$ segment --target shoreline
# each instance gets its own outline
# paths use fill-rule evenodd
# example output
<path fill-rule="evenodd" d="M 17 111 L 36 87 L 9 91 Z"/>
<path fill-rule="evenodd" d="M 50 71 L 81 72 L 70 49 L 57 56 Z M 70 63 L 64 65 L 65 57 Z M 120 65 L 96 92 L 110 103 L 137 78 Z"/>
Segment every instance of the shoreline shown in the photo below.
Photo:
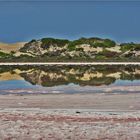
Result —
<path fill-rule="evenodd" d="M 16 65 L 140 65 L 140 62 L 26 62 L 28 63 L 24 62 L 13 63 L 15 62 L 11 63 L 6 63 L 8 62 L 4 63 L 1 63 L 0 61 L 0 66 L 5 65 L 11 65 L 9 66 Z"/>
<path fill-rule="evenodd" d="M 27 95 L 29 94 L 24 95 L 16 94 L 0 95 L 0 109 L 9 108 L 30 108 L 49 109 L 83 109 L 100 110 L 125 111 L 139 111 L 140 109 L 140 103 L 139 105 L 140 98 L 140 94 L 134 93 L 132 94 L 57 94 L 47 94 L 43 95 L 41 94 Z"/>

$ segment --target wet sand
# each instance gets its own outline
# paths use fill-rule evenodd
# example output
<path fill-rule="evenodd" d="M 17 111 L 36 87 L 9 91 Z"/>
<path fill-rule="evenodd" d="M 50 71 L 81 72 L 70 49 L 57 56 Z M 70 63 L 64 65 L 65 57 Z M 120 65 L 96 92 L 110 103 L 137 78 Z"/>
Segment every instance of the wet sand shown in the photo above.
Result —
<path fill-rule="evenodd" d="M 26 95 L 11 94 L 7 95 L 0 95 L 0 139 L 3 140 L 49 140 L 111 140 L 139 140 L 140 136 L 140 94 L 134 94 L 136 93 L 132 94 L 97 94 L 62 94 L 32 95 L 34 94 Z"/>

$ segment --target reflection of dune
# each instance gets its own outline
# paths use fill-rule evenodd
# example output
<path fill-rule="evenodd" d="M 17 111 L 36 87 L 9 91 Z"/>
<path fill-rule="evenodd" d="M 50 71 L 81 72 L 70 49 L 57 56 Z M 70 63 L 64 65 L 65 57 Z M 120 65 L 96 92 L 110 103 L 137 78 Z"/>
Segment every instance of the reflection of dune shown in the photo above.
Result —
<path fill-rule="evenodd" d="M 30 83 L 39 85 L 43 85 L 48 82 L 48 83 L 53 82 L 55 86 L 56 81 L 59 81 L 61 79 L 62 81 L 62 78 L 64 82 L 65 80 L 66 82 L 67 78 L 65 75 L 60 74 L 53 72 L 55 73 L 51 72 L 47 72 L 39 70 L 32 70 L 34 71 L 23 72 L 20 74 L 23 78 L 24 77 L 25 80 L 30 81 Z"/>
<path fill-rule="evenodd" d="M 107 75 L 107 77 L 113 77 L 117 79 L 120 79 L 121 75 L 121 72 L 115 72 L 117 73 L 112 73 Z"/>
<path fill-rule="evenodd" d="M 79 71 L 70 68 L 65 71 L 63 69 L 63 72 L 57 71 L 44 71 L 40 69 L 41 70 L 35 70 L 35 69 L 29 72 L 24 72 L 20 74 L 26 80 L 33 84 L 41 85 L 46 86 L 53 86 L 65 84 L 72 83 L 81 85 L 85 86 L 86 85 L 101 85 L 110 84 L 115 81 L 115 78 L 111 77 L 106 77 L 103 72 L 94 71 L 86 70 L 82 71 L 82 73 Z M 75 70 L 75 74 L 74 72 Z"/>
<path fill-rule="evenodd" d="M 134 73 L 136 74 L 140 74 L 140 69 L 136 69 Z"/>
<path fill-rule="evenodd" d="M 28 66 L 2 67 L 1 69 L 0 80 L 19 79 L 23 79 L 33 84 L 34 85 L 39 85 L 51 87 L 52 86 L 65 85 L 70 83 L 77 84 L 83 86 L 87 86 L 87 85 L 91 86 L 95 86 L 108 85 L 114 83 L 117 79 L 124 80 L 131 80 L 131 81 L 140 79 L 140 73 L 139 66 L 134 67 L 130 65 L 129 67 L 123 66 L 96 66 L 84 66 L 80 67 L 74 66 Z"/>
<path fill-rule="evenodd" d="M 25 72 L 28 73 L 34 70 L 34 69 L 22 70 L 18 69 L 14 69 L 14 71 L 17 75 L 18 74 Z"/>
<path fill-rule="evenodd" d="M 90 72 L 92 73 L 85 72 L 82 77 L 76 77 L 76 79 L 84 81 L 88 81 L 92 79 L 93 78 L 102 78 L 103 77 L 103 73 L 95 72 Z"/>
<path fill-rule="evenodd" d="M 8 72 L 3 72 L 5 73 L 0 74 L 0 81 L 13 80 L 23 80 L 23 78 L 19 75 L 15 73 L 16 74 Z"/>

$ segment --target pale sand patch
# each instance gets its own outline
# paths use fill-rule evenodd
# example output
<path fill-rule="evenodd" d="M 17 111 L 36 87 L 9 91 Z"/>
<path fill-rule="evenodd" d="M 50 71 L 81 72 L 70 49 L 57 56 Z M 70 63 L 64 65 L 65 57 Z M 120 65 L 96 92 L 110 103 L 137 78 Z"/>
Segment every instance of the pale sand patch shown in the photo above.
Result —
<path fill-rule="evenodd" d="M 34 69 L 22 70 L 18 69 L 14 69 L 14 71 L 16 74 L 20 74 L 25 72 L 28 73 L 32 72 Z"/>
<path fill-rule="evenodd" d="M 118 79 L 121 77 L 121 72 L 115 72 L 117 73 L 112 73 L 107 75 L 106 77 L 112 77 Z"/>
<path fill-rule="evenodd" d="M 15 73 L 14 75 L 12 72 L 12 74 L 9 72 L 5 72 L 1 74 L 0 75 L 0 81 L 14 80 L 23 80 L 23 78 L 19 75 Z"/>
<path fill-rule="evenodd" d="M 85 72 L 83 76 L 84 77 L 77 78 L 75 79 L 79 79 L 83 81 L 88 81 L 93 78 L 96 77 L 97 78 L 101 78 L 103 75 L 103 73 L 97 72 L 92 73 L 86 72 Z"/>
<path fill-rule="evenodd" d="M 140 74 L 140 69 L 136 69 L 134 73 L 135 74 Z"/>
<path fill-rule="evenodd" d="M 101 52 L 103 51 L 103 48 L 99 47 L 92 47 L 88 44 L 84 44 L 80 45 L 77 45 L 76 48 L 83 48 L 84 52 L 98 52 L 96 53 Z"/>
<path fill-rule="evenodd" d="M 35 55 L 33 55 L 30 53 L 26 53 L 18 52 L 18 51 L 13 55 L 17 57 L 21 55 L 26 55 L 30 56 L 35 57 Z"/>
<path fill-rule="evenodd" d="M 119 46 L 114 46 L 116 47 L 106 48 L 106 50 L 119 53 L 122 51 L 120 49 L 122 48 Z"/>
<path fill-rule="evenodd" d="M 10 53 L 12 51 L 16 52 L 17 51 L 21 48 L 23 47 L 26 42 L 21 42 L 17 43 L 11 44 L 4 43 L 0 43 L 0 49 L 5 52 L 8 53 Z"/>

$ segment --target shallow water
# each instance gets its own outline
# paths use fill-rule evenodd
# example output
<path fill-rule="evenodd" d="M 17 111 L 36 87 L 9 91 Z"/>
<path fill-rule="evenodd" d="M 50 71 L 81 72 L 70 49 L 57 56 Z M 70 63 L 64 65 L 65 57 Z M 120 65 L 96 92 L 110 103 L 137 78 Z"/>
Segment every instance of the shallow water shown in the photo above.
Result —
<path fill-rule="evenodd" d="M 41 91 L 45 93 L 96 93 L 100 92 L 105 93 L 114 93 L 118 92 L 125 93 L 139 92 L 140 90 L 139 88 L 140 84 L 140 66 L 138 65 L 125 65 L 127 66 L 121 65 L 83 65 L 79 66 L 73 65 L 44 65 L 46 66 L 41 65 L 37 66 L 32 65 L 26 66 L 1 66 L 0 69 L 0 91 L 1 95 L 5 90 L 37 90 L 41 92 Z"/>

